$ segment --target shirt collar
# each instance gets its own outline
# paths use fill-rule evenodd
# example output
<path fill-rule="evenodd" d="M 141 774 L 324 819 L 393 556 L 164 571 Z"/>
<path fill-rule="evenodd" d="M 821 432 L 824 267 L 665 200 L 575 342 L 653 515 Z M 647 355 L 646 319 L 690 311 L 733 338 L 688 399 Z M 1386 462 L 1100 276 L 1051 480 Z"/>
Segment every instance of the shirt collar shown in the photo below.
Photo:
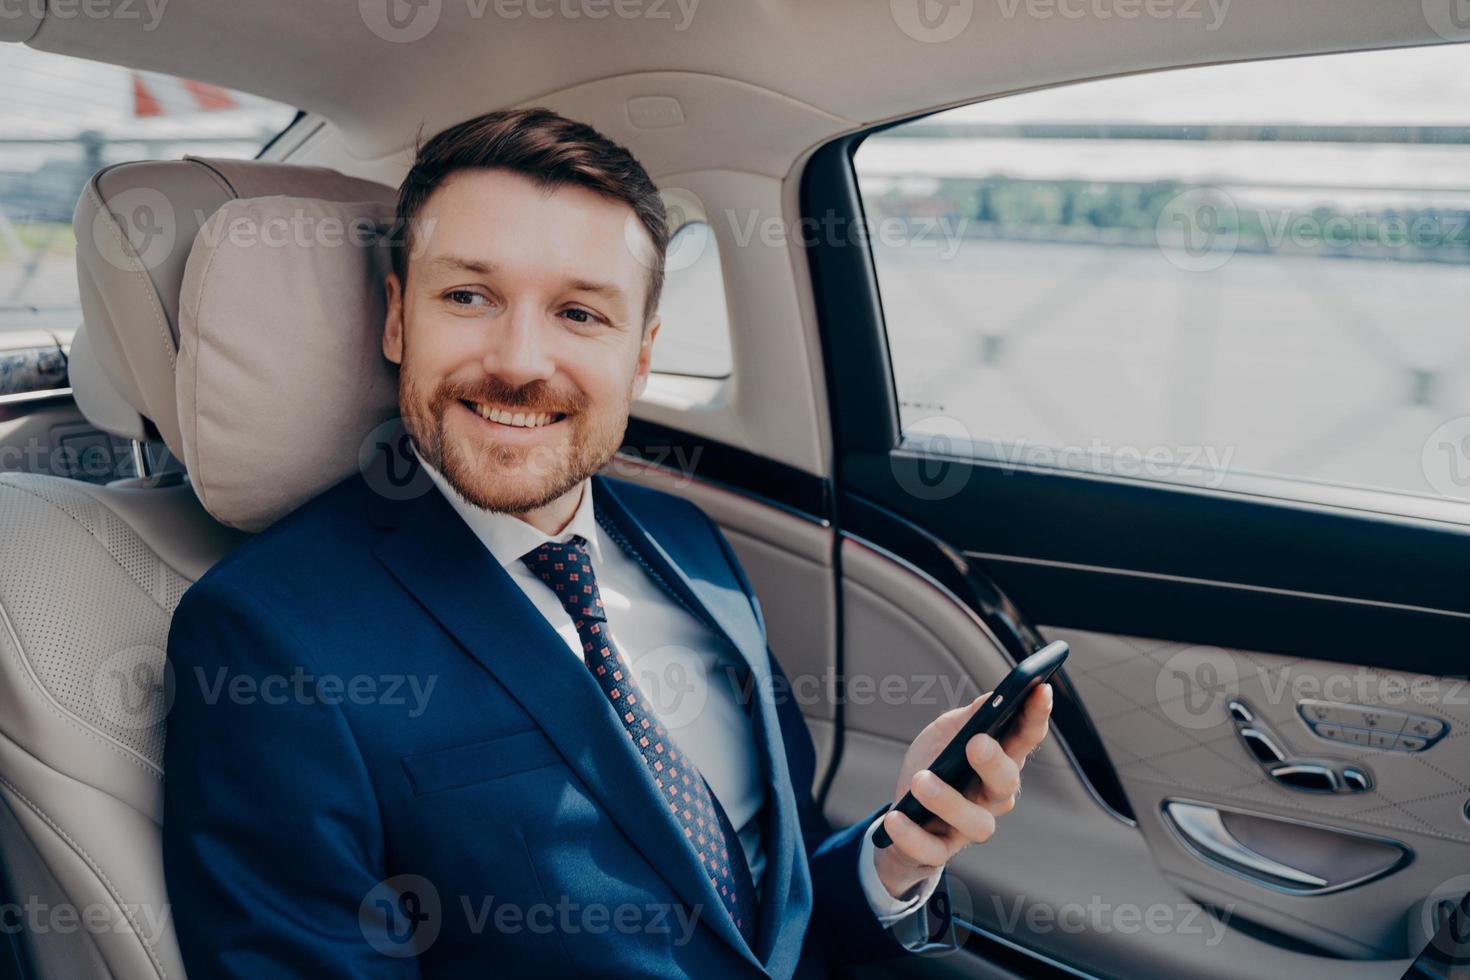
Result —
<path fill-rule="evenodd" d="M 548 542 L 566 542 L 576 534 L 587 540 L 589 551 L 594 561 L 601 561 L 601 545 L 590 480 L 584 479 L 580 486 L 580 500 L 572 518 L 558 535 L 548 535 L 524 520 L 510 514 L 490 511 L 471 503 L 449 484 L 446 478 L 420 455 L 416 445 L 410 440 L 414 454 L 440 492 L 501 565 L 508 568 L 515 568 L 523 555 Z"/>

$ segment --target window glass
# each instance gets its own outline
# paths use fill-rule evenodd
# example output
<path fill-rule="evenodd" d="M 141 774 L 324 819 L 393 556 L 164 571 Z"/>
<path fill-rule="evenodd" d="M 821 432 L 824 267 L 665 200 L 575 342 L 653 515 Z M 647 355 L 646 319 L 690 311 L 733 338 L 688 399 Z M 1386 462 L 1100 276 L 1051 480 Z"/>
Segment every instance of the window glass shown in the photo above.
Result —
<path fill-rule="evenodd" d="M 1124 476 L 1227 485 L 1238 475 L 1288 477 L 1309 498 L 1309 480 L 1470 499 L 1470 46 L 1446 45 L 1171 71 L 1078 84 L 947 111 L 876 134 L 855 155 L 906 437 L 910 442 L 1025 465 L 1060 466 Z"/>
<path fill-rule="evenodd" d="M 251 158 L 292 120 L 295 110 L 257 97 L 190 80 L 40 52 L 21 44 L 0 45 L 0 77 L 5 78 L 5 96 L 0 101 L 0 331 L 74 329 L 79 313 L 71 220 L 73 211 L 87 178 L 107 164 L 140 159 L 176 159 L 185 154 Z"/>
<path fill-rule="evenodd" d="M 709 225 L 701 220 L 682 224 L 671 237 L 667 251 L 664 289 L 659 302 L 660 332 L 655 342 L 651 370 L 662 373 L 721 378 L 731 374 L 731 355 L 728 316 L 718 242 Z"/>

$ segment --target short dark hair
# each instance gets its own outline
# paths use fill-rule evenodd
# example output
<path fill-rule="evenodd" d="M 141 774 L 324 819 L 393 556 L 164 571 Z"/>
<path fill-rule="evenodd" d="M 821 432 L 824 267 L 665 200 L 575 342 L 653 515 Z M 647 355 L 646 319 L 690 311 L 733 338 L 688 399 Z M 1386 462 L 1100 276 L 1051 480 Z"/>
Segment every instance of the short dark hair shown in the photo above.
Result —
<path fill-rule="evenodd" d="M 569 119 L 544 107 L 490 112 L 448 128 L 416 148 L 414 163 L 399 188 L 391 265 L 401 284 L 406 284 L 408 260 L 416 219 L 430 196 L 454 172 L 476 169 L 500 169 L 524 175 L 549 188 L 571 185 L 585 188 L 630 206 L 652 240 L 653 255 L 649 265 L 648 295 L 645 305 L 645 322 L 656 309 L 663 283 L 665 258 L 669 236 L 663 201 L 649 175 L 628 150 L 587 125 Z"/>

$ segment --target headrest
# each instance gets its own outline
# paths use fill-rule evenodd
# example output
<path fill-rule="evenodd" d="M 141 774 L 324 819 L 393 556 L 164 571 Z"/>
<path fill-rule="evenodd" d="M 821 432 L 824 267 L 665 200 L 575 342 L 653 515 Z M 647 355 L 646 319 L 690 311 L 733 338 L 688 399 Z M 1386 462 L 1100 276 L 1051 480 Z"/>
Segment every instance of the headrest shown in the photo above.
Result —
<path fill-rule="evenodd" d="M 185 266 L 199 229 L 220 207 L 233 200 L 283 194 L 334 201 L 394 202 L 395 189 L 323 168 L 250 161 L 186 157 L 182 160 L 123 163 L 105 168 L 92 177 L 84 189 L 74 214 L 79 288 L 84 322 L 73 342 L 72 384 L 79 409 L 99 428 L 133 439 L 145 435 L 145 418 L 176 456 L 185 457 L 176 403 L 175 372 L 179 341 L 179 299 Z"/>
<path fill-rule="evenodd" d="M 184 461 L 199 500 L 218 521 L 246 531 L 259 531 L 358 468 L 361 453 L 373 456 L 375 434 L 385 433 L 397 415 L 397 368 L 382 355 L 381 338 L 385 312 L 384 277 L 391 266 L 387 242 L 394 218 L 394 204 L 376 201 L 340 203 L 296 196 L 269 196 L 226 202 L 200 228 L 185 267 L 179 301 L 180 342 L 177 363 L 177 417 Z"/>

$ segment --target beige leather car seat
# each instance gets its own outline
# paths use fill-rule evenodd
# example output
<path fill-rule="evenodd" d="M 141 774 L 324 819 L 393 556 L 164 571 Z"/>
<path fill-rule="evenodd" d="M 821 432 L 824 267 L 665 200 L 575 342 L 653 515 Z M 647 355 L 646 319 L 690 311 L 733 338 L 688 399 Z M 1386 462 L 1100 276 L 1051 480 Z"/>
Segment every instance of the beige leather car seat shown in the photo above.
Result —
<path fill-rule="evenodd" d="M 186 479 L 139 479 L 100 486 L 52 476 L 0 473 L 0 769 L 0 850 L 12 921 L 21 917 L 20 949 L 33 975 L 44 978 L 182 978 L 184 974 L 165 892 L 160 843 L 164 722 L 170 684 L 163 660 L 170 617 L 186 588 L 247 535 L 218 523 L 203 509 Z M 173 377 L 179 348 L 179 296 L 187 258 L 201 224 L 228 200 L 284 194 L 328 200 L 393 202 L 393 189 L 324 169 L 187 157 L 182 161 L 125 163 L 103 169 L 89 181 L 74 213 L 79 284 L 84 320 L 70 351 L 70 377 L 79 409 L 100 429 L 132 439 L 162 442 L 177 459 L 184 459 Z"/>

